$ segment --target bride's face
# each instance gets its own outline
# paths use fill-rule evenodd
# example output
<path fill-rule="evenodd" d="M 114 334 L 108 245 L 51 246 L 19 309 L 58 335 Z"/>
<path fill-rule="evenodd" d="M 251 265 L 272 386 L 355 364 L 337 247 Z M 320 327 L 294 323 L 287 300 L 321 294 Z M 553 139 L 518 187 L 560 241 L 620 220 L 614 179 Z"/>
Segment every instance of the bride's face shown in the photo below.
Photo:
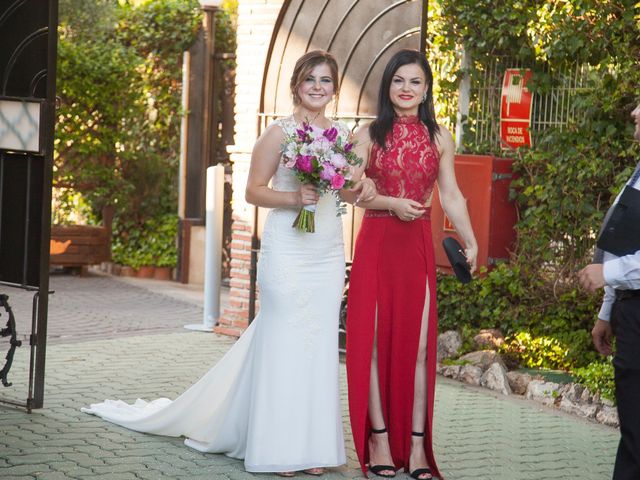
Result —
<path fill-rule="evenodd" d="M 326 63 L 324 63 L 316 66 L 302 82 L 298 88 L 297 93 L 300 100 L 300 105 L 308 110 L 317 111 L 323 109 L 332 100 L 335 90 L 330 68 Z"/>

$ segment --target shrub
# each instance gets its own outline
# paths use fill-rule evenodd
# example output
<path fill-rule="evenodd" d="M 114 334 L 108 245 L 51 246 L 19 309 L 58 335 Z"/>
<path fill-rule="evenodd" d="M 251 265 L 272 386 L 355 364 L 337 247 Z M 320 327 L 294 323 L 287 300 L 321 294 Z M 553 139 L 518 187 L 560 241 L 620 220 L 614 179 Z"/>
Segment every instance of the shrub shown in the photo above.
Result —
<path fill-rule="evenodd" d="M 606 361 L 595 361 L 584 367 L 573 370 L 573 374 L 577 381 L 588 388 L 592 392 L 599 392 L 601 397 L 615 402 L 614 369 L 610 358 Z"/>
<path fill-rule="evenodd" d="M 133 224 L 125 224 L 118 222 L 114 224 L 115 235 L 112 247 L 113 261 L 136 268 L 147 265 L 166 267 L 174 267 L 177 262 L 177 254 L 176 241 L 178 221 L 176 215 L 169 214 L 158 218 L 149 219 L 141 228 Z"/>
<path fill-rule="evenodd" d="M 518 360 L 519 365 L 529 368 L 558 369 L 567 370 L 570 366 L 568 359 L 568 350 L 566 346 L 561 344 L 558 340 L 552 337 L 535 337 L 527 332 L 520 332 L 515 335 L 506 338 L 506 341 L 499 347 L 499 351 Z"/>

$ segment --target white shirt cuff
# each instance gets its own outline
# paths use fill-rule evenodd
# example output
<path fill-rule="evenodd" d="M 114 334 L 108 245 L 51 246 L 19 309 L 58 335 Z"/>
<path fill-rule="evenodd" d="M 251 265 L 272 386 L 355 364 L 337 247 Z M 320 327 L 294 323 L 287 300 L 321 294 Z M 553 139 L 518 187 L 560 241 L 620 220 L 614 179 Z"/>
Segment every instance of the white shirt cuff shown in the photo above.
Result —
<path fill-rule="evenodd" d="M 622 263 L 619 258 L 609 260 L 605 261 L 603 265 L 603 273 L 605 284 L 615 289 L 620 287 L 623 274 L 622 269 Z"/>
<path fill-rule="evenodd" d="M 602 305 L 598 315 L 598 318 L 604 321 L 609 321 L 610 319 L 612 304 L 608 302 L 606 302 L 602 304 Z"/>

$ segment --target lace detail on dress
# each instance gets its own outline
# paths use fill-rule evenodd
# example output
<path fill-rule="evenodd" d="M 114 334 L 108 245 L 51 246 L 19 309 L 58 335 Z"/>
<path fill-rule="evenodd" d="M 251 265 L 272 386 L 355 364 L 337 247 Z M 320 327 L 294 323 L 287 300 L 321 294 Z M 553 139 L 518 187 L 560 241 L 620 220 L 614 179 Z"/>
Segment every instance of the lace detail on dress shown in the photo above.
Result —
<path fill-rule="evenodd" d="M 374 181 L 380 194 L 398 198 L 408 198 L 426 205 L 431 195 L 438 175 L 439 165 L 439 155 L 436 145 L 431 142 L 427 128 L 416 116 L 395 118 L 392 130 L 387 137 L 387 148 L 385 149 L 374 143 L 372 147 L 370 161 L 365 174 Z M 368 210 L 364 215 L 372 217 L 390 215 L 385 211 Z"/>

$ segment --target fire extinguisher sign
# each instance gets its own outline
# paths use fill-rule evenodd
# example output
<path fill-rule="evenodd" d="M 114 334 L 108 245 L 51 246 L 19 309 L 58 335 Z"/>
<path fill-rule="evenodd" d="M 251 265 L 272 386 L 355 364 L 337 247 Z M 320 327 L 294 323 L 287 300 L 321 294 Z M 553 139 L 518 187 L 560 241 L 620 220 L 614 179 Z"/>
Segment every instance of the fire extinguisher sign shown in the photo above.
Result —
<path fill-rule="evenodd" d="M 524 146 L 531 147 L 531 138 L 529 128 L 531 124 L 532 98 L 532 94 L 527 87 L 527 83 L 533 74 L 529 69 L 507 69 L 504 75 L 501 98 L 501 118 L 500 125 L 502 145 L 504 149 L 509 149 L 518 148 Z"/>

